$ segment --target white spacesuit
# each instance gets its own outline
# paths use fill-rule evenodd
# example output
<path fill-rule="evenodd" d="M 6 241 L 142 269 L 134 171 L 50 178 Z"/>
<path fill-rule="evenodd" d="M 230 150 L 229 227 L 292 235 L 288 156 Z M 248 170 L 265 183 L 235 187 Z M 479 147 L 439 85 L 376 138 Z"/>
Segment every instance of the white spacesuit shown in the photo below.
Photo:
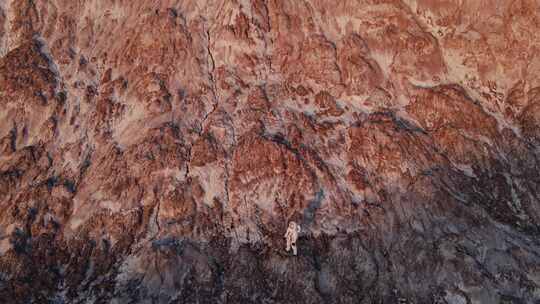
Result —
<path fill-rule="evenodd" d="M 297 251 L 296 242 L 298 237 L 298 233 L 299 233 L 301 229 L 300 226 L 293 221 L 291 221 L 288 226 L 288 228 L 285 234 L 286 242 L 286 251 L 288 252 L 292 246 L 294 256 L 295 255 L 297 255 Z"/>

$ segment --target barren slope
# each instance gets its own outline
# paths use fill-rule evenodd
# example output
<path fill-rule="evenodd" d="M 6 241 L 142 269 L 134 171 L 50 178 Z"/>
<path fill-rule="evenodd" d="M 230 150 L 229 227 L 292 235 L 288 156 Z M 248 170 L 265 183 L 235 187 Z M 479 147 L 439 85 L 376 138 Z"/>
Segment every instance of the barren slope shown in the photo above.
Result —
<path fill-rule="evenodd" d="M 540 28 L 540 4 L 535 0 L 405 1 L 270 1 L 0 0 L 0 303 L 540 303 Z M 285 253 L 283 235 L 290 219 L 302 225 L 298 257 Z"/>

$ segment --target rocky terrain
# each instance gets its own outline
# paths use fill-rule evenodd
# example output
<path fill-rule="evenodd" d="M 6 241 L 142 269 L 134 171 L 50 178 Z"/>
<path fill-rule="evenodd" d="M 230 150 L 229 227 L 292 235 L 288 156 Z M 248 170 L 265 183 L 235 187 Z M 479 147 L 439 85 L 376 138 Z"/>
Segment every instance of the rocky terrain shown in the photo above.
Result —
<path fill-rule="evenodd" d="M 213 1 L 181 0 L 0 0 L 0 303 L 456 303 L 540 303 L 540 2 L 532 0 L 393 0 L 321 1 L 233 0 Z M 284 230 L 292 219 L 302 226 L 296 257 L 285 251 Z"/>

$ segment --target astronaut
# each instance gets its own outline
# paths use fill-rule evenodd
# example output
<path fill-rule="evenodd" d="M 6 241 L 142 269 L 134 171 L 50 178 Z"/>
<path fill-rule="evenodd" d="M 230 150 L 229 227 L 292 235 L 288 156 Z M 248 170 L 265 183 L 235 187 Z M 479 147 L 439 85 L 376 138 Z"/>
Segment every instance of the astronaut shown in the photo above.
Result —
<path fill-rule="evenodd" d="M 288 227 L 284 237 L 286 238 L 286 251 L 288 252 L 291 248 L 292 246 L 293 253 L 296 257 L 297 253 L 297 249 L 296 242 L 298 237 L 298 233 L 299 233 L 301 229 L 300 226 L 293 221 L 290 221 Z"/>

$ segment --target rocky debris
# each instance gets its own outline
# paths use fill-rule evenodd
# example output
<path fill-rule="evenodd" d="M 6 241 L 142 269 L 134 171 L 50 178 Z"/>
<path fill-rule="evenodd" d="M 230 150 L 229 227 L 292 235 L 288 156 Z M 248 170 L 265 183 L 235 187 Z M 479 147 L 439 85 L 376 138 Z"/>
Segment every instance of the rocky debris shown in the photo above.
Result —
<path fill-rule="evenodd" d="M 540 303 L 540 179 L 539 175 L 540 113 L 539 5 L 534 1 L 266 1 L 129 1 L 7 0 L 0 3 L 0 303 Z M 296 258 L 285 252 L 283 236 L 290 220 L 302 226 Z"/>

